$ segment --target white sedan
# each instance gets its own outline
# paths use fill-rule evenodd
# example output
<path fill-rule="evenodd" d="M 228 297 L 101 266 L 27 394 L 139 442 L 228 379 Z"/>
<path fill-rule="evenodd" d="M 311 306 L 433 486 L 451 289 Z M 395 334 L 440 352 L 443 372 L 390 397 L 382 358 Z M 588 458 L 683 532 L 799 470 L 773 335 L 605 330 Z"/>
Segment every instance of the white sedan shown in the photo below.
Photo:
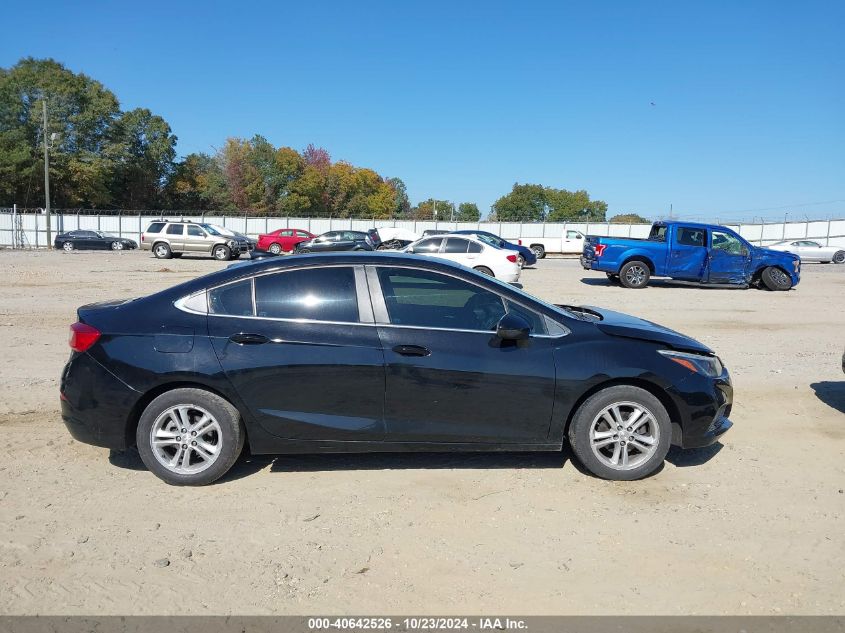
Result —
<path fill-rule="evenodd" d="M 831 261 L 837 264 L 845 263 L 845 247 L 839 246 L 823 246 L 818 242 L 807 240 L 786 240 L 765 247 L 770 249 L 789 252 L 798 255 L 802 261 L 830 263 Z"/>
<path fill-rule="evenodd" d="M 513 283 L 518 281 L 520 274 L 516 251 L 501 249 L 471 236 L 463 235 L 428 236 L 403 248 L 405 252 L 436 257 L 464 265 L 508 283 Z"/>

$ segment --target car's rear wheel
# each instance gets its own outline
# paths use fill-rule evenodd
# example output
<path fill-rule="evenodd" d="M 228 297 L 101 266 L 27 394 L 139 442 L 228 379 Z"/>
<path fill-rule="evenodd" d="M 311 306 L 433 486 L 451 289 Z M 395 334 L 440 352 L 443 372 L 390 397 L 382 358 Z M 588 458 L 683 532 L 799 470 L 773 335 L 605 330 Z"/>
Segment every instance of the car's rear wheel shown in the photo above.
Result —
<path fill-rule="evenodd" d="M 473 269 L 483 274 L 493 277 L 495 277 L 493 271 L 489 268 L 485 266 L 478 266 Z"/>
<path fill-rule="evenodd" d="M 586 399 L 574 415 L 568 433 L 570 444 L 580 463 L 593 474 L 604 479 L 623 480 L 636 480 L 653 473 L 662 463 L 671 445 L 672 431 L 670 419 L 663 404 L 651 393 L 641 388 L 628 385 L 618 385 L 601 390 Z"/>
<path fill-rule="evenodd" d="M 153 245 L 153 252 L 156 258 L 163 259 L 168 259 L 172 257 L 172 252 L 168 244 L 161 242 Z"/>
<path fill-rule="evenodd" d="M 297 249 L 296 253 L 297 252 L 302 254 L 306 254 L 311 252 L 312 251 L 308 248 L 300 248 L 302 249 Z"/>
<path fill-rule="evenodd" d="M 175 485 L 204 485 L 215 481 L 229 470 L 241 453 L 245 438 L 244 428 L 237 409 L 219 395 L 195 388 L 178 388 L 160 395 L 149 404 L 141 415 L 136 433 L 136 440 L 140 456 L 147 468 L 165 482 Z"/>
<path fill-rule="evenodd" d="M 74 245 L 73 243 L 68 241 L 69 242 L 64 242 L 62 245 L 63 250 L 67 252 L 70 252 L 74 250 Z"/>
<path fill-rule="evenodd" d="M 218 245 L 213 248 L 212 255 L 217 261 L 225 261 L 230 259 L 231 255 L 231 251 L 228 246 L 222 245 Z"/>
<path fill-rule="evenodd" d="M 538 259 L 542 259 L 546 256 L 546 252 L 543 245 L 538 244 L 534 244 L 529 247 L 530 249 L 535 255 Z"/>
<path fill-rule="evenodd" d="M 762 278 L 763 282 L 768 289 L 774 291 L 785 291 L 790 289 L 793 285 L 790 277 L 786 272 L 779 268 L 774 266 L 771 266 L 764 269 L 762 273 Z"/>
<path fill-rule="evenodd" d="M 111 243 L 111 249 L 114 250 L 123 250 L 124 246 L 122 242 L 117 241 Z"/>
<path fill-rule="evenodd" d="M 645 287 L 650 279 L 650 270 L 648 264 L 640 260 L 633 260 L 623 265 L 619 273 L 619 278 L 622 285 L 628 288 L 637 289 Z"/>
<path fill-rule="evenodd" d="M 269 252 L 275 255 L 279 255 L 280 254 L 282 250 L 281 246 L 277 243 L 272 243 L 269 248 Z"/>
<path fill-rule="evenodd" d="M 520 268 L 523 268 L 525 264 L 525 259 L 523 255 L 519 254 L 517 257 L 517 262 Z"/>
<path fill-rule="evenodd" d="M 837 251 L 834 255 L 832 259 L 833 263 L 837 264 L 841 264 L 845 263 L 845 251 Z"/>

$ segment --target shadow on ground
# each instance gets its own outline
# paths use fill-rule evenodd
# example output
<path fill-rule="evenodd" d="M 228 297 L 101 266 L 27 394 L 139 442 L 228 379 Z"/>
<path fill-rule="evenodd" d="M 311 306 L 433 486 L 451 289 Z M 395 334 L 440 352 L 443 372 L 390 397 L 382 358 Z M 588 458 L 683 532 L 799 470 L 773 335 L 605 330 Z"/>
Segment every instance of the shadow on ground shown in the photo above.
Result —
<path fill-rule="evenodd" d="M 749 289 L 744 286 L 721 284 L 698 284 L 694 282 L 685 282 L 673 280 L 661 279 L 653 279 L 648 282 L 647 288 L 678 289 L 711 290 L 742 290 Z M 624 288 L 619 282 L 610 282 L 607 278 L 597 277 L 586 277 L 580 279 L 580 282 L 589 286 L 608 286 Z"/>
<path fill-rule="evenodd" d="M 830 407 L 845 414 L 845 381 L 823 381 L 810 384 L 817 398 Z"/>
<path fill-rule="evenodd" d="M 666 457 L 666 461 L 677 467 L 689 467 L 700 466 L 708 462 L 720 452 L 724 447 L 719 441 L 709 446 L 696 449 L 684 449 L 674 446 L 672 447 Z"/>

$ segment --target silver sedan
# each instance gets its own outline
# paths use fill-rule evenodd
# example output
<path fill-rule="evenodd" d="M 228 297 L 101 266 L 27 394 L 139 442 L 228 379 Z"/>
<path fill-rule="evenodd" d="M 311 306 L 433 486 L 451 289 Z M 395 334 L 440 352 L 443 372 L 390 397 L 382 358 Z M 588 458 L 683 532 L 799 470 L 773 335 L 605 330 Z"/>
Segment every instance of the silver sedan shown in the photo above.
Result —
<path fill-rule="evenodd" d="M 845 247 L 841 246 L 822 246 L 819 242 L 808 240 L 787 240 L 766 246 L 766 248 L 793 253 L 799 256 L 803 262 L 817 262 L 828 263 L 832 262 L 838 264 L 845 263 Z"/>

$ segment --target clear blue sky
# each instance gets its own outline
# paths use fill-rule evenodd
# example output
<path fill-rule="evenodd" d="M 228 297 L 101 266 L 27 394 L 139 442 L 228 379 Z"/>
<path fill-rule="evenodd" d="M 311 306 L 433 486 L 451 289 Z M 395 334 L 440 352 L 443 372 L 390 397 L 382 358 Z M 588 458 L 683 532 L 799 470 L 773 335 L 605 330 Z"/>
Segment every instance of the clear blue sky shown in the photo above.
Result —
<path fill-rule="evenodd" d="M 333 157 L 405 179 L 413 203 L 430 196 L 478 203 L 483 212 L 516 181 L 587 191 L 609 203 L 611 213 L 634 211 L 650 217 L 668 212 L 700 218 L 801 217 L 845 216 L 845 2 L 680 1 L 478 2 L 187 2 L 9 2 L 4 6 L 0 66 L 9 67 L 23 56 L 52 57 L 97 79 L 116 93 L 124 109 L 143 106 L 166 118 L 179 138 L 179 154 L 214 150 L 229 136 L 265 135 L 273 144 L 302 148 L 311 142 L 326 147 Z"/>

